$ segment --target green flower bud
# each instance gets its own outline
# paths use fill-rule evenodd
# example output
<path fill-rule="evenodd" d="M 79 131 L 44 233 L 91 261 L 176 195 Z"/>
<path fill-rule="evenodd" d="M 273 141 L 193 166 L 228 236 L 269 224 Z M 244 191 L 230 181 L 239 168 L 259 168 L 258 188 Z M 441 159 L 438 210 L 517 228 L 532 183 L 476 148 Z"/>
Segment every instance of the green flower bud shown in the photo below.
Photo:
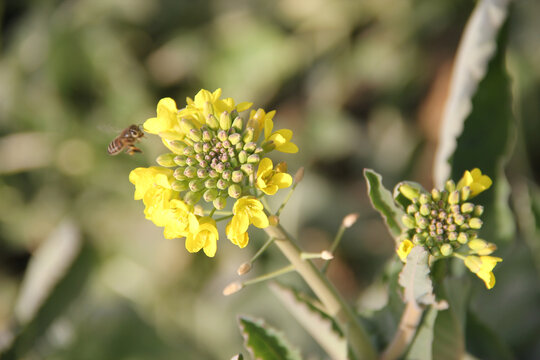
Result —
<path fill-rule="evenodd" d="M 436 257 L 437 257 L 441 256 L 441 252 L 439 248 L 435 247 L 432 247 L 430 250 L 431 254 Z"/>
<path fill-rule="evenodd" d="M 253 154 L 248 156 L 247 161 L 248 163 L 255 164 L 259 163 L 260 159 L 259 155 Z"/>
<path fill-rule="evenodd" d="M 237 116 L 234 120 L 232 124 L 232 128 L 239 132 L 242 131 L 243 127 L 243 123 L 242 118 L 241 118 Z"/>
<path fill-rule="evenodd" d="M 244 176 L 243 172 L 239 170 L 236 170 L 232 172 L 232 181 L 236 183 L 240 183 L 243 180 Z"/>
<path fill-rule="evenodd" d="M 414 234 L 412 238 L 412 240 L 413 244 L 418 245 L 423 245 L 424 241 L 424 238 L 419 234 Z"/>
<path fill-rule="evenodd" d="M 192 166 L 189 166 L 185 168 L 183 174 L 188 178 L 193 178 L 196 174 L 197 169 L 196 168 Z"/>
<path fill-rule="evenodd" d="M 171 183 L 171 188 L 175 191 L 181 192 L 186 190 L 189 188 L 187 183 L 185 181 L 175 180 L 175 181 Z"/>
<path fill-rule="evenodd" d="M 261 147 L 257 147 L 254 152 L 255 154 L 259 154 L 264 152 L 264 149 Z"/>
<path fill-rule="evenodd" d="M 197 177 L 201 179 L 203 179 L 207 177 L 208 175 L 208 171 L 206 169 L 202 168 L 201 168 L 197 170 Z"/>
<path fill-rule="evenodd" d="M 198 192 L 203 189 L 205 188 L 204 183 L 203 181 L 199 180 L 191 180 L 189 183 L 189 189 L 193 192 Z"/>
<path fill-rule="evenodd" d="M 434 237 L 430 236 L 426 238 L 425 243 L 426 245 L 430 247 L 434 245 L 435 244 L 435 240 Z"/>
<path fill-rule="evenodd" d="M 250 154 L 255 150 L 257 146 L 256 143 L 252 142 L 249 142 L 245 144 L 243 149 Z"/>
<path fill-rule="evenodd" d="M 456 187 L 455 182 L 452 180 L 448 180 L 445 184 L 445 189 L 450 193 L 454 191 Z"/>
<path fill-rule="evenodd" d="M 184 174 L 184 168 L 177 168 L 173 173 L 173 177 L 178 180 L 183 180 L 187 178 Z"/>
<path fill-rule="evenodd" d="M 449 232 L 447 236 L 448 238 L 448 240 L 453 241 L 457 240 L 458 236 L 458 233 L 456 232 Z"/>
<path fill-rule="evenodd" d="M 186 136 L 190 139 L 195 142 L 200 142 L 202 139 L 202 135 L 200 130 L 198 129 L 192 128 L 194 129 L 190 129 L 189 132 L 186 133 Z"/>
<path fill-rule="evenodd" d="M 241 135 L 239 133 L 235 133 L 230 135 L 229 134 L 228 138 L 231 144 L 234 145 L 238 144 L 241 140 Z"/>
<path fill-rule="evenodd" d="M 193 157 L 190 157 L 186 158 L 186 165 L 188 166 L 192 166 L 196 165 L 197 161 Z"/>
<path fill-rule="evenodd" d="M 219 130 L 217 134 L 217 138 L 222 142 L 226 140 L 227 140 L 228 136 L 227 132 L 224 130 Z"/>
<path fill-rule="evenodd" d="M 475 207 L 474 204 L 470 203 L 463 203 L 461 206 L 461 212 L 465 214 L 468 214 L 473 212 Z"/>
<path fill-rule="evenodd" d="M 213 201 L 213 203 L 214 207 L 218 210 L 220 210 L 225 209 L 227 200 L 226 201 L 226 196 L 221 196 L 217 198 Z"/>
<path fill-rule="evenodd" d="M 238 153 L 238 158 L 239 162 L 243 164 L 247 162 L 247 158 L 248 156 L 246 151 L 244 150 L 243 150 Z"/>
<path fill-rule="evenodd" d="M 207 189 L 211 189 L 216 187 L 217 185 L 217 179 L 211 178 L 212 179 L 207 179 L 205 182 L 205 186 Z"/>
<path fill-rule="evenodd" d="M 482 227 L 483 223 L 481 219 L 477 218 L 471 218 L 468 222 L 469 226 L 473 229 L 479 229 Z"/>
<path fill-rule="evenodd" d="M 219 125 L 221 129 L 225 130 L 229 130 L 231 126 L 231 118 L 228 112 L 225 111 L 221 113 L 219 120 Z"/>
<path fill-rule="evenodd" d="M 421 217 L 419 217 L 417 221 L 417 226 L 421 229 L 426 229 L 428 226 L 429 225 L 429 221 L 425 218 Z"/>
<path fill-rule="evenodd" d="M 159 155 L 156 160 L 156 162 L 160 165 L 164 167 L 175 167 L 176 165 L 175 161 L 174 163 L 174 159 L 176 156 L 176 154 L 172 153 L 167 153 L 165 154 Z"/>
<path fill-rule="evenodd" d="M 167 142 L 172 151 L 176 153 L 176 154 L 180 154 L 183 153 L 183 150 L 187 145 L 183 142 L 179 140 L 171 140 Z"/>
<path fill-rule="evenodd" d="M 215 116 L 211 114 L 207 117 L 206 124 L 213 130 L 217 130 L 219 127 L 219 122 Z"/>
<path fill-rule="evenodd" d="M 198 203 L 202 196 L 202 193 L 198 192 L 194 192 L 188 191 L 184 196 L 184 201 L 189 205 L 194 205 L 197 203 Z"/>
<path fill-rule="evenodd" d="M 419 200 L 420 204 L 428 204 L 426 203 L 430 202 L 430 198 L 428 194 L 424 193 L 421 193 L 419 196 Z"/>
<path fill-rule="evenodd" d="M 438 201 L 441 199 L 441 194 L 438 189 L 433 189 L 431 193 L 433 201 L 437 202 Z"/>
<path fill-rule="evenodd" d="M 185 166 L 186 164 L 186 156 L 180 155 L 179 155 L 174 158 L 175 165 L 176 163 L 179 166 Z"/>
<path fill-rule="evenodd" d="M 254 168 L 253 164 L 245 164 L 241 165 L 241 170 L 248 176 L 253 174 L 254 172 Z"/>
<path fill-rule="evenodd" d="M 457 241 L 461 244 L 465 244 L 467 243 L 469 239 L 467 234 L 465 232 L 461 232 L 458 234 Z"/>
<path fill-rule="evenodd" d="M 225 172 L 226 166 L 223 162 L 221 162 L 216 165 L 215 170 L 219 173 L 223 173 L 224 170 Z"/>
<path fill-rule="evenodd" d="M 456 204 L 457 205 L 453 205 L 449 207 L 450 211 L 454 214 L 459 214 L 460 212 L 460 206 Z"/>
<path fill-rule="evenodd" d="M 276 147 L 275 143 L 271 140 L 263 142 L 261 146 L 262 146 L 263 151 L 267 153 L 273 151 Z"/>
<path fill-rule="evenodd" d="M 205 128 L 202 132 L 202 140 L 207 143 L 211 141 L 212 139 L 212 135 L 209 130 Z M 208 151 L 207 149 L 206 151 Z"/>
<path fill-rule="evenodd" d="M 228 185 L 229 187 L 229 182 L 223 179 L 219 179 L 216 185 L 218 189 L 223 190 L 227 189 Z"/>
<path fill-rule="evenodd" d="M 448 203 L 452 205 L 455 205 L 459 203 L 460 201 L 460 196 L 459 191 L 452 191 L 449 195 L 448 199 Z"/>
<path fill-rule="evenodd" d="M 196 154 L 201 154 L 203 151 L 203 143 L 199 142 L 195 142 L 197 143 L 194 143 L 193 147 Z"/>
<path fill-rule="evenodd" d="M 482 215 L 484 211 L 484 207 L 480 205 L 476 205 L 474 209 L 474 213 L 473 214 L 478 217 Z"/>
<path fill-rule="evenodd" d="M 420 194 L 419 190 L 413 187 L 408 184 L 404 184 L 399 187 L 399 189 L 400 193 L 408 199 L 412 201 L 415 199 L 417 199 Z"/>
<path fill-rule="evenodd" d="M 242 190 L 241 186 L 237 184 L 234 184 L 228 187 L 228 193 L 230 197 L 238 199 L 242 194 Z"/>
<path fill-rule="evenodd" d="M 183 151 L 183 155 L 188 156 L 193 155 L 195 152 L 193 148 L 193 147 L 190 146 L 186 146 Z"/>
<path fill-rule="evenodd" d="M 214 169 L 210 169 L 212 170 L 209 170 L 209 174 L 208 174 L 210 178 L 214 179 L 218 177 L 219 177 L 219 173 Z"/>
<path fill-rule="evenodd" d="M 418 211 L 418 207 L 414 204 L 412 204 L 407 207 L 407 213 L 411 215 L 412 215 Z"/>
<path fill-rule="evenodd" d="M 231 178 L 231 174 L 232 174 L 230 170 L 224 170 L 222 174 L 222 178 L 226 180 L 230 180 Z"/>
<path fill-rule="evenodd" d="M 408 228 L 411 229 L 413 229 L 417 226 L 413 217 L 409 215 L 403 215 L 402 220 L 403 224 Z"/>
<path fill-rule="evenodd" d="M 428 216 L 430 214 L 431 210 L 429 205 L 427 204 L 422 204 L 420 207 L 419 211 L 421 215 L 426 216 Z"/>
<path fill-rule="evenodd" d="M 439 249 L 441 254 L 444 256 L 449 256 L 453 253 L 453 249 L 451 245 L 449 244 L 443 244 Z"/>
<path fill-rule="evenodd" d="M 215 189 L 209 189 L 205 191 L 203 195 L 203 199 L 207 202 L 212 202 L 216 199 L 218 195 L 218 191 Z"/>

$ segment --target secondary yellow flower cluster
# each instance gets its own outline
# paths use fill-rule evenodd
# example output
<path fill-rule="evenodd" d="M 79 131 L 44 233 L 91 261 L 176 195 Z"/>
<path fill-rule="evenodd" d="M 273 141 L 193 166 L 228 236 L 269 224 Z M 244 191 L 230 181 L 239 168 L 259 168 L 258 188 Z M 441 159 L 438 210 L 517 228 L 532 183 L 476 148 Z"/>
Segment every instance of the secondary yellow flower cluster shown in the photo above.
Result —
<path fill-rule="evenodd" d="M 295 154 L 299 148 L 291 141 L 293 133 L 287 129 L 273 131 L 275 110 L 267 113 L 263 109 L 251 110 L 246 122 L 239 114 L 251 108 L 251 103 L 236 104 L 232 98 L 221 99 L 221 89 L 211 92 L 203 89 L 193 99 L 187 98 L 187 106 L 179 110 L 171 97 L 160 100 L 157 106 L 157 116 L 144 122 L 144 131 L 158 135 L 170 152 L 160 155 L 157 159 L 158 166 L 134 169 L 128 178 L 135 186 L 135 200 L 143 200 L 145 207 L 145 216 L 156 225 L 164 228 L 164 238 L 171 239 L 185 237 L 186 250 L 196 253 L 202 249 L 207 256 L 213 257 L 216 252 L 219 235 L 213 215 L 226 207 L 228 198 L 236 199 L 232 209 L 232 218 L 226 228 L 226 235 L 232 242 L 242 248 L 250 241 L 247 231 L 250 224 L 265 229 L 269 224 L 263 205 L 258 199 L 262 194 L 273 195 L 280 189 L 289 187 L 293 182 L 285 163 L 275 164 L 264 155 L 274 150 Z"/>
<path fill-rule="evenodd" d="M 478 168 L 471 171 L 466 171 L 457 185 L 449 179 L 443 190 L 434 189 L 429 193 L 423 189 L 406 184 L 399 186 L 399 192 L 411 202 L 405 210 L 407 214 L 403 216 L 402 221 L 406 228 L 400 238 L 400 242 L 396 250 L 400 259 L 405 263 L 409 253 L 414 246 L 423 246 L 435 259 L 453 256 L 463 260 L 468 269 L 484 281 L 487 288 L 491 289 L 495 284 L 495 278 L 492 271 L 501 258 L 490 256 L 496 249 L 496 245 L 479 238 L 477 232 L 482 226 L 481 216 L 484 208 L 468 201 L 493 185 L 491 180 L 487 175 L 483 175 Z"/>

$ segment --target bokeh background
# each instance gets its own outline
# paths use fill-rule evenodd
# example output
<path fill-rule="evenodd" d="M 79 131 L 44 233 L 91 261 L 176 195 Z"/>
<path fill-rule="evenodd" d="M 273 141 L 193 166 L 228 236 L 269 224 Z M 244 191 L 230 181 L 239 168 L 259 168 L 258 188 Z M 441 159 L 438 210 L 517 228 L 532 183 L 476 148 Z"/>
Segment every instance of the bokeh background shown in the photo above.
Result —
<path fill-rule="evenodd" d="M 171 96 L 181 105 L 201 88 L 213 90 L 221 86 L 225 97 L 254 102 L 254 106 L 277 111 L 276 128 L 293 128 L 300 153 L 282 156 L 292 172 L 304 165 L 307 173 L 284 212 L 284 223 L 308 252 L 328 248 L 343 217 L 352 211 L 360 214 L 359 222 L 347 232 L 328 274 L 351 303 L 359 301 L 393 256 L 394 243 L 377 214 L 369 206 L 362 171 L 367 166 L 382 174 L 388 188 L 403 179 L 418 181 L 428 188 L 432 185 L 432 163 L 453 59 L 464 26 L 475 4 L 472 0 L 363 0 L 280 0 L 276 1 L 222 0 L 97 0 L 49 1 L 9 0 L 0 2 L 0 349 L 9 345 L 14 335 L 26 330 L 25 359 L 227 359 L 242 350 L 242 339 L 236 325 L 237 313 L 263 317 L 285 332 L 309 359 L 325 358 L 323 353 L 277 301 L 264 284 L 249 287 L 227 298 L 221 295 L 222 288 L 237 279 L 236 268 L 249 259 L 265 240 L 262 232 L 254 232 L 249 246 L 241 251 L 222 236 L 215 259 L 187 252 L 181 240 L 164 240 L 161 231 L 144 218 L 142 202 L 135 202 L 127 174 L 135 167 L 152 165 L 164 148 L 156 136 L 144 139 L 142 155 L 110 157 L 106 152 L 107 144 L 124 128 L 153 116 L 158 99 Z M 513 188 L 511 201 L 519 228 L 515 240 L 500 247 L 505 262 L 496 272 L 498 283 L 488 298 L 480 280 L 475 285 L 474 297 L 482 319 L 491 325 L 520 359 L 540 358 L 540 238 L 540 193 L 537 186 L 540 175 L 540 2 L 521 0 L 511 8 L 508 48 L 508 67 L 511 74 L 517 127 L 514 153 L 506 171 Z M 262 274 L 287 263 L 280 253 L 270 247 L 247 277 Z M 286 275 L 282 281 L 303 287 L 296 275 Z"/>

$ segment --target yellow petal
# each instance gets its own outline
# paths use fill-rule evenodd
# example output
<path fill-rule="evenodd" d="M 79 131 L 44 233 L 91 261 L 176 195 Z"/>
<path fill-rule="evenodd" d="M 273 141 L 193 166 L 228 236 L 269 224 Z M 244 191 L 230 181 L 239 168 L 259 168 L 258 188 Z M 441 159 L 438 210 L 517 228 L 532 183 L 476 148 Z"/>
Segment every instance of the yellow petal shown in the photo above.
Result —
<path fill-rule="evenodd" d="M 402 262 L 406 262 L 406 259 L 408 255 L 414 246 L 414 245 L 410 240 L 406 239 L 399 244 L 399 246 L 396 251 L 398 255 Z"/>
<path fill-rule="evenodd" d="M 267 217 L 265 213 L 262 211 L 253 211 L 250 218 L 251 222 L 255 226 L 259 228 L 265 228 L 269 226 L 269 222 Z"/>
<path fill-rule="evenodd" d="M 272 170 L 273 168 L 273 163 L 271 159 L 267 158 L 264 158 L 260 161 L 259 166 L 257 172 L 257 176 L 258 178 L 264 174 L 265 173 Z"/>
<path fill-rule="evenodd" d="M 292 185 L 292 177 L 290 174 L 284 173 L 276 173 L 272 178 L 272 183 L 276 185 L 281 189 L 286 188 Z"/>

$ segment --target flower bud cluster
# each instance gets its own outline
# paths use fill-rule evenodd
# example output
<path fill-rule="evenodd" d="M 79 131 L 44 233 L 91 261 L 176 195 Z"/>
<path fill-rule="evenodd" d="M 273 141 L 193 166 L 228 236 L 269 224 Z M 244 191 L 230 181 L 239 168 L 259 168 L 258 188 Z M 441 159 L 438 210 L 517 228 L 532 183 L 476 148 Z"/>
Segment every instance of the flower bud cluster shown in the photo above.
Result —
<path fill-rule="evenodd" d="M 473 240 L 478 238 L 478 231 L 482 226 L 483 222 L 480 218 L 483 212 L 483 207 L 469 202 L 471 192 L 467 185 L 458 190 L 453 180 L 449 180 L 445 185 L 445 189 L 441 191 L 434 189 L 430 192 L 417 192 L 409 191 L 411 203 L 407 208 L 402 220 L 407 229 L 403 235 L 415 245 L 424 246 L 433 256 L 449 256 L 457 249 Z M 409 189 L 404 188 L 402 192 L 406 194 Z M 402 184 L 402 188 L 408 186 Z"/>
<path fill-rule="evenodd" d="M 157 161 L 160 165 L 174 168 L 174 176 L 176 180 L 172 185 L 174 190 L 181 192 L 183 200 L 190 205 L 196 205 L 201 199 L 208 203 L 212 203 L 215 208 L 219 210 L 224 209 L 228 196 L 237 199 L 249 192 L 247 188 L 253 185 L 253 176 L 261 159 L 265 152 L 254 140 L 254 129 L 250 127 L 245 127 L 242 118 L 238 116 L 236 111 L 229 113 L 225 111 L 217 118 L 211 113 L 206 120 L 206 124 L 198 128 L 190 119 L 182 119 L 180 123 L 186 134 L 183 140 L 170 141 L 169 145 L 175 152 L 160 156 Z"/>

